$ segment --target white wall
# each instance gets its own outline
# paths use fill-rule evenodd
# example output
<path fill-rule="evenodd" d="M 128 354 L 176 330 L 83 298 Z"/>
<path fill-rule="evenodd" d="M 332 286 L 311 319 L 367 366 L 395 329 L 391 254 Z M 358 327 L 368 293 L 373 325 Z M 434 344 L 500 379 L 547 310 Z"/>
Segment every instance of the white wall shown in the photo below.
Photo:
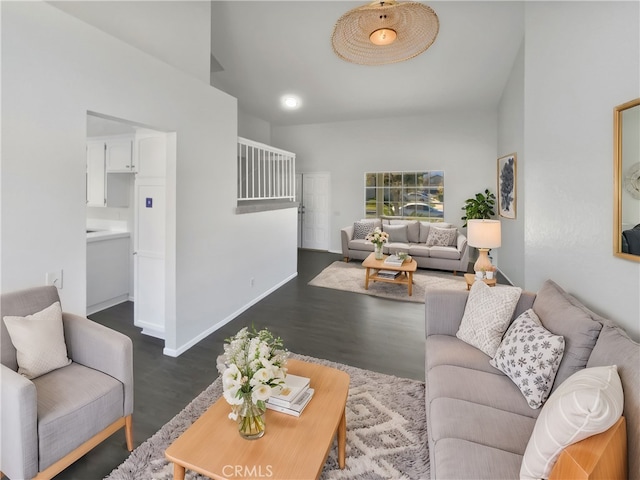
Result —
<path fill-rule="evenodd" d="M 465 199 L 486 188 L 495 191 L 496 173 L 497 118 L 494 112 L 461 112 L 423 116 L 356 121 L 286 127 L 272 126 L 272 142 L 274 146 L 296 153 L 296 172 L 331 172 L 332 213 L 330 219 L 330 251 L 341 252 L 340 229 L 364 217 L 364 174 L 368 171 L 445 170 L 445 221 L 461 226 L 462 208 Z"/>
<path fill-rule="evenodd" d="M 501 271 L 514 285 L 523 286 L 525 277 L 524 227 L 526 219 L 525 203 L 526 187 L 525 177 L 526 163 L 524 136 L 524 42 L 519 51 L 509 78 L 498 107 L 498 158 L 516 152 L 516 186 L 517 190 L 516 219 L 509 219 L 498 217 L 501 221 L 502 244 L 499 250 L 499 267 Z M 496 179 L 495 193 L 499 195 Z"/>
<path fill-rule="evenodd" d="M 552 278 L 590 307 L 624 326 L 635 339 L 640 338 L 640 264 L 614 257 L 612 253 L 613 199 L 613 107 L 640 96 L 640 4 L 636 2 L 527 2 L 525 18 L 525 177 L 526 185 L 525 208 L 525 288 L 536 291 L 546 278 Z"/>
<path fill-rule="evenodd" d="M 240 109 L 238 109 L 238 136 L 258 142 L 271 145 L 271 125 L 270 123 L 252 115 L 247 113 Z"/>
<path fill-rule="evenodd" d="M 236 100 L 200 81 L 47 4 L 38 2 L 2 2 L 2 163 L 1 288 L 3 292 L 44 284 L 45 272 L 64 269 L 64 288 L 59 292 L 65 310 L 83 315 L 86 308 L 85 159 L 86 113 L 92 111 L 146 125 L 161 131 L 176 132 L 177 157 L 168 167 L 169 199 L 174 199 L 176 209 L 170 209 L 169 224 L 176 224 L 167 260 L 169 271 L 175 270 L 175 279 L 167 279 L 175 305 L 166 326 L 166 349 L 177 354 L 198 338 L 296 274 L 296 209 L 252 215 L 235 215 L 235 197 L 235 162 L 237 129 Z M 250 287 L 248 276 L 255 278 L 255 287 Z"/>
<path fill-rule="evenodd" d="M 56 7 L 153 56 L 209 84 L 210 74 L 211 3 L 206 1 L 65 1 L 48 2 Z"/>

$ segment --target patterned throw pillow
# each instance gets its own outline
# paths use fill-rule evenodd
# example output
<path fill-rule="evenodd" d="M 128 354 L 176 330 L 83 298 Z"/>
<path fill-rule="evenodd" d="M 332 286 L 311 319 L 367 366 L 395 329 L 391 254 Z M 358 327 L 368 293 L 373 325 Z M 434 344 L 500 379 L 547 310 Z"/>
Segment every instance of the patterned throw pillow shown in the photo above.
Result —
<path fill-rule="evenodd" d="M 358 222 L 354 222 L 354 239 L 365 239 L 368 234 L 374 230 L 375 225 L 373 221 L 362 221 Z"/>
<path fill-rule="evenodd" d="M 29 379 L 33 379 L 51 371 L 68 365 L 72 362 L 67 356 L 67 349 L 65 343 L 61 308 L 60 302 L 56 302 L 41 311 L 25 317 L 13 316 L 7 316 L 3 318 L 11 340 L 17 352 L 18 373 Z"/>
<path fill-rule="evenodd" d="M 518 287 L 504 286 L 490 287 L 483 282 L 474 282 L 470 290 L 462 320 L 456 337 L 481 350 L 489 357 L 493 357 L 500 344 L 503 335 L 508 326 L 520 296 L 522 289 Z"/>
<path fill-rule="evenodd" d="M 452 246 L 457 236 L 457 228 L 442 228 L 431 226 L 428 235 L 426 243 L 427 246 Z"/>
<path fill-rule="evenodd" d="M 521 314 L 512 324 L 507 331 L 495 355 L 490 364 L 504 373 L 516 384 L 527 401 L 528 405 L 534 409 L 541 407 L 549 395 L 564 352 L 564 338 L 558 335 L 554 335 L 543 327 L 540 320 L 531 308 Z"/>
<path fill-rule="evenodd" d="M 452 224 L 441 222 L 430 222 L 420 221 L 419 224 L 420 224 L 419 239 L 418 243 L 426 243 L 427 241 L 431 225 L 439 228 L 454 228 Z"/>

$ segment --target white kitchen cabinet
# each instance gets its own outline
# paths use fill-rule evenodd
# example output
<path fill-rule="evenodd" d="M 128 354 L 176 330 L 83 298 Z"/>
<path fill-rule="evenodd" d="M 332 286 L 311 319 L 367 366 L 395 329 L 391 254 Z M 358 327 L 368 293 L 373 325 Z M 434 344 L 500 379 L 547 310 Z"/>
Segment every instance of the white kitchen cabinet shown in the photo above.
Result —
<path fill-rule="evenodd" d="M 130 276 L 130 235 L 126 232 L 116 233 L 100 232 L 87 238 L 87 314 L 91 314 L 128 300 L 129 296 Z"/>
<path fill-rule="evenodd" d="M 89 141 L 87 145 L 87 185 L 86 183 L 87 206 L 96 207 L 128 207 L 130 202 L 129 196 L 133 179 L 131 172 L 123 173 L 116 173 L 108 171 L 106 168 L 108 158 L 109 146 L 108 142 L 104 141 Z"/>
<path fill-rule="evenodd" d="M 135 163 L 133 161 L 133 142 L 132 138 L 114 138 L 114 139 L 105 139 L 106 149 L 106 171 L 114 173 L 136 173 Z"/>
<path fill-rule="evenodd" d="M 166 135 L 163 133 L 156 133 L 152 134 L 137 134 L 135 139 L 134 154 L 134 161 L 138 177 L 165 177 L 166 173 Z"/>

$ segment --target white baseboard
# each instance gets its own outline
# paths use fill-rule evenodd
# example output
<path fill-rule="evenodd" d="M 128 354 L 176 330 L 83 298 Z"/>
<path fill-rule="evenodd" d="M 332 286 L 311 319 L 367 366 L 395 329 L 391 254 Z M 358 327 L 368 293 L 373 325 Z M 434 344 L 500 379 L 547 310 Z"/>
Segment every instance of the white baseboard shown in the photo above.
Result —
<path fill-rule="evenodd" d="M 504 278 L 508 281 L 511 286 L 515 285 L 514 284 L 504 273 L 500 268 L 497 268 L 497 269 Z"/>
<path fill-rule="evenodd" d="M 87 316 L 92 314 L 125 302 L 129 300 L 128 294 L 124 294 L 99 303 L 93 305 L 87 306 Z"/>
<path fill-rule="evenodd" d="M 141 333 L 152 337 L 157 338 L 164 340 L 165 338 L 165 333 L 164 328 L 158 328 L 158 325 L 142 321 L 134 322 L 134 326 L 142 329 Z"/>
<path fill-rule="evenodd" d="M 297 277 L 298 273 L 296 272 L 259 296 L 233 313 L 184 344 L 175 349 L 165 348 L 163 350 L 163 354 L 173 357 L 177 357 L 202 340 L 217 330 L 225 325 L 245 311 L 291 280 Z"/>

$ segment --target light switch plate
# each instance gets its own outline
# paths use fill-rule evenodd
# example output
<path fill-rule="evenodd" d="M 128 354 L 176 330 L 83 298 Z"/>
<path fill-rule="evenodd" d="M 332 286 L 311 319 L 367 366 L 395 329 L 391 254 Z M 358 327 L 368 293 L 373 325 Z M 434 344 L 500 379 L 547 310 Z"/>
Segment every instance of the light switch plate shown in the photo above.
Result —
<path fill-rule="evenodd" d="M 45 278 L 45 285 L 54 285 L 59 289 L 63 289 L 63 271 L 62 270 L 58 271 L 52 272 L 47 272 Z"/>

